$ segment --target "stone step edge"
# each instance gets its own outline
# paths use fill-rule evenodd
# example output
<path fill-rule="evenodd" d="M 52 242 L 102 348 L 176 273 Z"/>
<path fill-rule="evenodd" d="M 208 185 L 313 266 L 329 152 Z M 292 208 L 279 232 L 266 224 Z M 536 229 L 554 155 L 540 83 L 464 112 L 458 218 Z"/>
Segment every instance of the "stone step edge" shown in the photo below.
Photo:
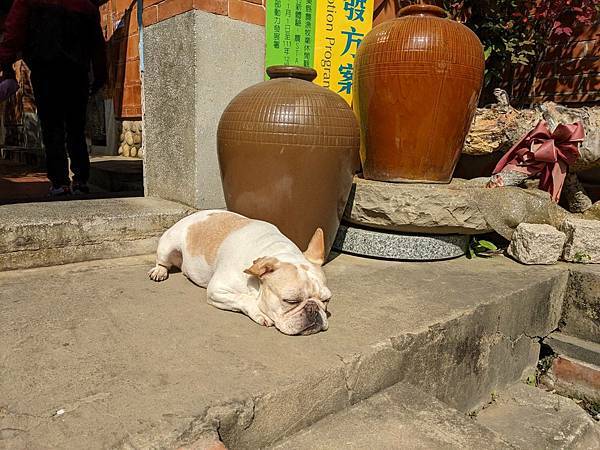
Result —
<path fill-rule="evenodd" d="M 554 332 L 544 339 L 544 343 L 550 346 L 554 352 L 559 355 L 562 355 L 582 361 L 582 362 L 592 364 L 596 366 L 600 366 L 600 344 L 590 341 L 585 340 L 559 332 Z"/>
<path fill-rule="evenodd" d="M 200 414 L 190 419 L 187 428 L 173 431 L 168 424 L 152 424 L 146 430 L 131 436 L 116 446 L 121 449 L 142 448 L 204 448 L 196 443 L 221 441 L 229 448 L 264 448 L 308 427 L 327 416 L 343 410 L 400 382 L 411 384 L 455 409 L 461 409 L 446 398 L 428 390 L 431 380 L 421 371 L 416 374 L 401 374 L 405 359 L 415 348 L 421 357 L 439 352 L 448 335 L 458 337 L 451 351 L 461 351 L 459 347 L 466 342 L 459 339 L 467 333 L 483 333 L 479 326 L 482 317 L 489 317 L 487 333 L 478 341 L 489 354 L 495 339 L 500 339 L 506 348 L 520 348 L 521 359 L 511 371 L 518 375 L 500 380 L 491 380 L 485 394 L 469 399 L 468 411 L 477 411 L 489 402 L 493 392 L 525 379 L 535 371 L 539 353 L 539 338 L 531 337 L 541 330 L 525 329 L 517 336 L 498 336 L 501 332 L 497 327 L 503 315 L 515 316 L 509 312 L 522 302 L 525 296 L 524 289 L 517 289 L 509 294 L 495 298 L 416 331 L 404 332 L 368 346 L 362 352 L 349 355 L 339 355 L 339 360 L 327 369 L 317 371 L 302 380 L 268 392 L 254 393 L 210 405 Z M 543 283 L 548 284 L 548 303 L 559 303 L 553 307 L 560 308 L 567 282 L 568 271 L 564 270 L 548 277 Z M 476 364 L 479 356 L 470 358 L 466 354 L 462 364 Z M 295 413 L 291 417 L 283 412 L 292 409 Z M 320 398 L 324 400 L 316 404 L 309 399 Z M 550 326 L 556 328 L 558 315 Z M 452 384 L 451 380 L 445 380 L 445 386 Z M 540 319 L 531 317 L 532 323 Z M 515 359 L 513 351 L 510 360 Z"/>
<path fill-rule="evenodd" d="M 194 208 L 169 201 L 155 198 L 132 198 L 131 197 L 94 200 L 72 200 L 65 202 L 49 202 L 7 205 L 2 206 L 4 214 L 15 214 L 15 220 L 0 224 L 0 271 L 44 267 L 79 262 L 149 254 L 155 253 L 159 236 L 177 221 L 195 211 Z M 49 217 L 43 212 L 53 208 L 65 208 L 65 215 Z M 114 213 L 105 210 L 99 215 L 98 206 L 116 205 Z M 18 217 L 26 207 L 30 214 L 26 217 Z"/>
<path fill-rule="evenodd" d="M 336 426 L 337 418 L 341 423 L 348 422 L 356 424 L 352 417 L 359 411 L 368 410 L 367 417 L 371 416 L 380 420 L 378 412 L 373 413 L 381 399 L 388 397 L 391 401 L 385 411 L 396 408 L 402 411 L 403 415 L 416 415 L 415 421 L 422 425 L 415 431 L 420 432 L 424 428 L 429 428 L 441 433 L 448 432 L 452 434 L 463 433 L 469 440 L 468 445 L 475 446 L 485 445 L 485 448 L 496 449 L 496 448 L 509 449 L 513 448 L 504 437 L 495 431 L 479 423 L 472 417 L 450 406 L 420 389 L 411 385 L 400 382 L 350 406 L 347 410 L 339 411 L 273 445 L 273 450 L 286 449 L 309 448 L 309 446 L 299 443 L 307 439 L 319 442 L 319 438 L 324 427 L 333 426 L 337 433 L 336 438 L 342 434 Z M 431 424 L 423 416 L 428 418 L 432 415 L 438 416 L 439 424 Z M 395 444 L 404 444 L 398 435 L 394 435 Z M 348 427 L 349 435 L 357 435 L 353 427 Z M 401 434 L 406 436 L 406 431 L 402 430 Z M 322 421 L 326 421 L 324 426 L 320 426 Z"/>

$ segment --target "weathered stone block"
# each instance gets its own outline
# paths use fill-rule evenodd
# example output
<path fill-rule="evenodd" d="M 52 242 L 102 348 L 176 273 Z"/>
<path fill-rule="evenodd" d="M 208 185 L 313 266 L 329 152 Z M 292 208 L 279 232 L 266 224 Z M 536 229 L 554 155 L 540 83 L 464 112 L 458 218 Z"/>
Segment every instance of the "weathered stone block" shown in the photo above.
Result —
<path fill-rule="evenodd" d="M 566 238 L 564 233 L 549 225 L 541 224 L 529 224 L 523 223 L 518 226 L 513 235 L 511 243 L 508 249 L 508 254 L 523 264 L 555 264 L 561 256 Z"/>
<path fill-rule="evenodd" d="M 463 234 L 472 235 L 495 231 L 510 240 L 514 230 L 520 223 L 533 223 L 548 224 L 557 227 L 564 222 L 569 213 L 552 201 L 548 193 L 535 189 L 523 189 L 515 187 L 488 189 L 484 187 L 486 180 L 478 179 L 469 180 L 455 179 L 449 184 L 416 184 L 379 182 L 355 177 L 354 184 L 344 217 L 347 222 L 364 227 L 400 232 L 431 234 Z"/>
<path fill-rule="evenodd" d="M 564 250 L 563 257 L 566 261 L 580 263 L 600 263 L 600 221 L 568 218 L 561 227 L 567 238 Z"/>

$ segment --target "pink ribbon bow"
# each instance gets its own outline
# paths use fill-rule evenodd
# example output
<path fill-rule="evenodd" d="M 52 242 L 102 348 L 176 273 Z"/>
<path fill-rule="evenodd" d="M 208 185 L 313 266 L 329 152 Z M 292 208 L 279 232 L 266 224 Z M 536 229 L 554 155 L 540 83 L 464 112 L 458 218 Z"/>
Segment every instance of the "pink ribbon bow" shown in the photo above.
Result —
<path fill-rule="evenodd" d="M 569 165 L 573 164 L 580 156 L 578 146 L 584 139 L 585 133 L 582 123 L 578 122 L 567 125 L 559 124 L 553 132 L 551 132 L 546 121 L 542 120 L 505 154 L 495 167 L 493 174 L 497 174 L 504 169 L 520 172 L 532 176 L 540 176 L 539 188 L 550 193 L 554 201 L 558 203 Z"/>

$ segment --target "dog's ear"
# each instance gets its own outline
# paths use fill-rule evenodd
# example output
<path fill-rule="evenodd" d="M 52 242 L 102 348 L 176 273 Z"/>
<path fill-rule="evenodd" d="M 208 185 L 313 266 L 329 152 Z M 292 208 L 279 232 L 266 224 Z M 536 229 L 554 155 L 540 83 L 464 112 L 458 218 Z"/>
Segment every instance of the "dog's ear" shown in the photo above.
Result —
<path fill-rule="evenodd" d="M 275 258 L 269 257 L 263 257 L 254 261 L 252 266 L 244 271 L 244 273 L 261 278 L 273 272 L 279 268 L 279 260 Z"/>
<path fill-rule="evenodd" d="M 325 258 L 325 249 L 324 234 L 322 228 L 317 228 L 309 243 L 308 247 L 304 254 L 307 260 L 314 264 L 320 266 L 324 264 Z"/>

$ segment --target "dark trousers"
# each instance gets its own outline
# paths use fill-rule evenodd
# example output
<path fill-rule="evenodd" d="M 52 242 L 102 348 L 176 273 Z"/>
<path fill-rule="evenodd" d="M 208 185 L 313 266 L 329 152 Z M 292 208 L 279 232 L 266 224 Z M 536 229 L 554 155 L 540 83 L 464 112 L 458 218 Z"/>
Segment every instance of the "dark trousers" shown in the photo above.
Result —
<path fill-rule="evenodd" d="M 58 65 L 34 66 L 31 72 L 31 79 L 42 132 L 46 155 L 46 164 L 48 177 L 54 187 L 66 186 L 70 185 L 67 151 L 71 163 L 70 168 L 74 175 L 73 183 L 86 183 L 89 177 L 90 164 L 88 151 L 85 135 L 85 131 L 89 85 L 87 72 L 79 69 L 75 69 L 67 64 L 56 64 Z"/>

